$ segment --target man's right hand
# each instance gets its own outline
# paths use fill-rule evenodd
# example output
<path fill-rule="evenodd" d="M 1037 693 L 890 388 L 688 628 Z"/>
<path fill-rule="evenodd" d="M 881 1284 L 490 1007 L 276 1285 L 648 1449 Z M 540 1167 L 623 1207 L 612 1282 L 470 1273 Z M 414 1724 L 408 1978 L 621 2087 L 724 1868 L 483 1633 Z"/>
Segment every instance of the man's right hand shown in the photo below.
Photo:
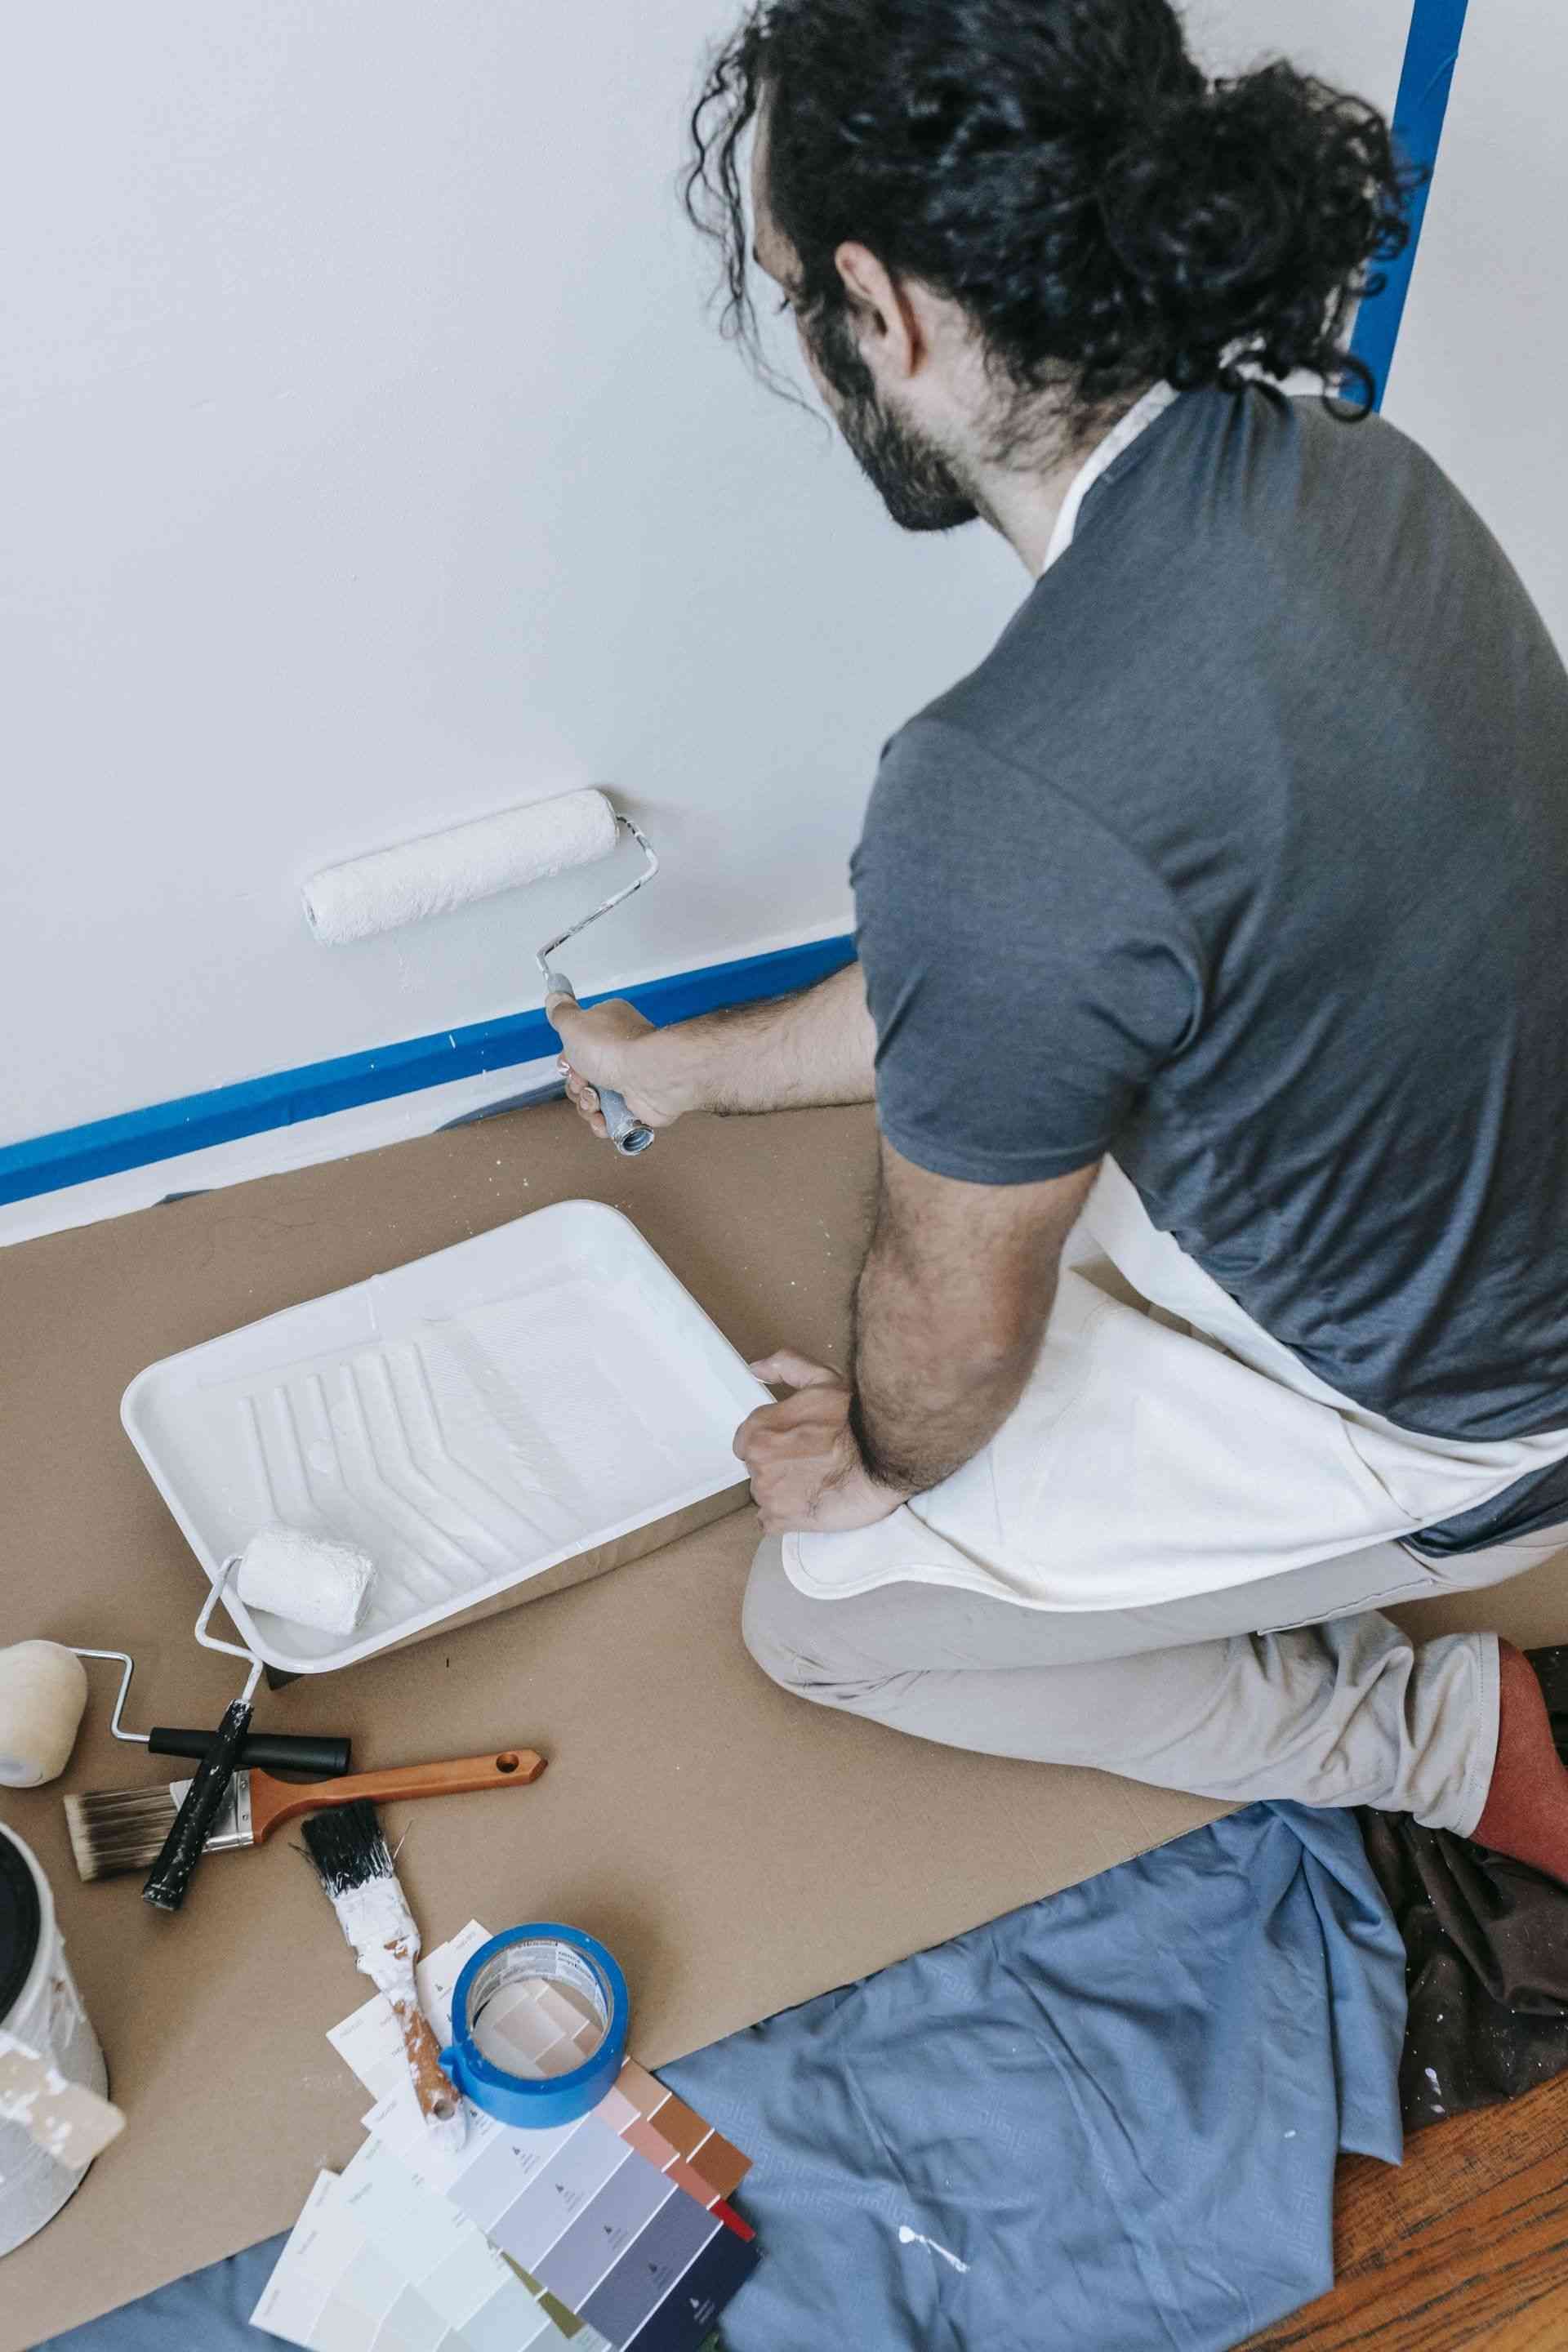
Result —
<path fill-rule="evenodd" d="M 586 1010 L 562 997 L 550 997 L 544 1010 L 565 1048 L 559 1063 L 569 1097 L 596 1136 L 607 1139 L 607 1129 L 599 1107 L 599 1087 L 620 1092 L 633 1116 L 653 1130 L 666 1129 L 694 1105 L 676 1078 L 677 1055 L 668 1049 L 678 1032 L 659 1030 L 626 1000 L 613 1000 Z"/>
<path fill-rule="evenodd" d="M 665 1129 L 688 1111 L 703 1110 L 721 1115 L 869 1102 L 874 1097 L 875 1037 L 858 965 L 849 964 L 796 995 L 736 1006 L 656 1028 L 626 1000 L 613 1000 L 585 1011 L 565 997 L 550 996 L 545 1008 L 565 1047 L 560 1066 L 570 1097 L 597 1137 L 607 1135 L 597 1100 L 600 1087 L 621 1092 L 633 1116 L 653 1129 Z"/>

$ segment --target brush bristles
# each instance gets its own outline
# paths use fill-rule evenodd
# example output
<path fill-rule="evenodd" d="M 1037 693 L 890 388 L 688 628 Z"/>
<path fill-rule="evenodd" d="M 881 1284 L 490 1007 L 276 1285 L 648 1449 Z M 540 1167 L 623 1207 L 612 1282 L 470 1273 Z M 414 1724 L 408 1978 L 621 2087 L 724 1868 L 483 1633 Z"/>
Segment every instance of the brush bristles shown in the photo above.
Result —
<path fill-rule="evenodd" d="M 88 1884 L 108 1875 L 151 1866 L 157 1859 L 176 1816 L 176 1805 L 166 1785 L 144 1789 L 107 1791 L 65 1796 L 64 1806 L 73 1855 L 81 1879 Z"/>
<path fill-rule="evenodd" d="M 325 1890 L 334 1898 L 375 1878 L 395 1876 L 393 1859 L 372 1800 L 357 1799 L 347 1804 L 307 1816 L 301 1822 L 301 1835 Z"/>

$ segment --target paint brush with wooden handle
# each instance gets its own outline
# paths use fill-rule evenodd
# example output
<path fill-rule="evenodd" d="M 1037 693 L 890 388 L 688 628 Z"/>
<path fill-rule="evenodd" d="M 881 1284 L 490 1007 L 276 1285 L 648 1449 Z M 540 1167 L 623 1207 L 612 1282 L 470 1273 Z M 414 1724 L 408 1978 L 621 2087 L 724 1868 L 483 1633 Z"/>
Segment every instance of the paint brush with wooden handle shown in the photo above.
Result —
<path fill-rule="evenodd" d="M 510 1748 L 487 1756 L 455 1759 L 305 1783 L 282 1780 L 258 1768 L 236 1772 L 223 1809 L 207 1830 L 204 1851 L 209 1854 L 258 1846 L 288 1821 L 364 1799 L 385 1802 L 532 1784 L 544 1770 L 546 1759 L 531 1748 Z M 83 1793 L 63 1799 L 71 1844 L 79 1874 L 85 1882 L 146 1866 L 160 1852 L 192 1784 L 177 1781 L 153 1787 Z"/>
<path fill-rule="evenodd" d="M 301 1828 L 305 1844 L 362 1973 L 385 1996 L 400 2028 L 417 2102 L 436 2144 L 452 2149 L 462 2147 L 468 2127 L 462 2099 L 442 2067 L 437 2042 L 420 2009 L 416 1973 L 422 1941 L 372 1801 L 360 1801 L 306 1818 Z"/>

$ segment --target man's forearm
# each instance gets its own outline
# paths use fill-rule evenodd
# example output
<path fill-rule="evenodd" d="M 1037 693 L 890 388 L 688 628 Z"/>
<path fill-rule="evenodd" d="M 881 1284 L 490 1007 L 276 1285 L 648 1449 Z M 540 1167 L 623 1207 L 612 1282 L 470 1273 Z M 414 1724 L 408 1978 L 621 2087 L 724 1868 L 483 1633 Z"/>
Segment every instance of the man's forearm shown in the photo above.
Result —
<path fill-rule="evenodd" d="M 925 1493 L 953 1474 L 990 1442 L 1020 1400 L 1034 1363 L 1050 1297 L 1037 1296 L 1025 1326 L 1006 1333 L 955 1309 L 951 1289 L 942 1304 L 906 1264 L 885 1233 L 873 1244 L 858 1286 L 851 1426 L 867 1469 L 879 1483 L 909 1495 Z"/>
<path fill-rule="evenodd" d="M 860 966 L 853 963 L 798 995 L 771 1003 L 727 1010 L 661 1029 L 647 1041 L 651 1066 L 658 1066 L 660 1083 L 676 1090 L 687 1108 L 730 1114 L 866 1102 L 873 1097 L 875 1034 L 867 1006 Z"/>

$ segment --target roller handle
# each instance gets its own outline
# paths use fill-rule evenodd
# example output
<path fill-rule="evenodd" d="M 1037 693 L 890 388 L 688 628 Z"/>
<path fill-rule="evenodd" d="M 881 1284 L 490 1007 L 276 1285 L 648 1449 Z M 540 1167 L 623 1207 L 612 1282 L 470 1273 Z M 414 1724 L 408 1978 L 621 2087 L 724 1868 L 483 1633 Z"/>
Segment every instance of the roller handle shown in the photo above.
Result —
<path fill-rule="evenodd" d="M 204 1755 L 160 1853 L 142 1886 L 143 1900 L 165 1913 L 178 1912 L 184 1900 L 192 1874 L 202 1853 L 207 1835 L 228 1791 L 252 1715 L 251 1704 L 242 1698 L 230 1705 Z"/>
<path fill-rule="evenodd" d="M 337 1778 L 350 1771 L 353 1746 L 348 1738 L 314 1735 L 297 1735 L 251 1732 L 244 1738 L 237 1760 L 239 1768 L 263 1768 L 307 1772 L 318 1778 Z M 215 1735 L 200 1728 L 153 1727 L 148 1740 L 150 1753 L 199 1760 L 205 1756 Z"/>
<path fill-rule="evenodd" d="M 597 1087 L 599 1108 L 605 1120 L 609 1137 L 617 1151 L 624 1156 L 636 1156 L 649 1148 L 656 1138 L 653 1131 L 631 1114 L 622 1095 L 614 1089 Z M 574 1004 L 579 1002 L 573 985 L 560 971 L 551 968 L 545 974 L 546 995 L 566 998 Z"/>

